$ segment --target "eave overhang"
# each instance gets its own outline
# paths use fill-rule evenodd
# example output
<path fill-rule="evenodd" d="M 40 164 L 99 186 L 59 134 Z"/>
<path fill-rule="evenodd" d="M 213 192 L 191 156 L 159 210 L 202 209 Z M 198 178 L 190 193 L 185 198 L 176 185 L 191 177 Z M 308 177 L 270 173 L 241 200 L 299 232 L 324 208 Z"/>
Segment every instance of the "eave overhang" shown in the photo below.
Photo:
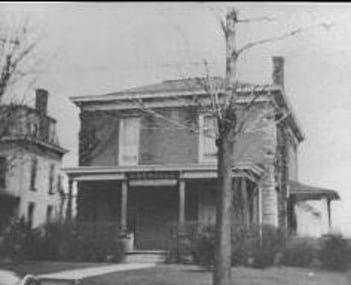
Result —
<path fill-rule="evenodd" d="M 65 149 L 60 146 L 50 143 L 45 142 L 41 140 L 33 138 L 29 136 L 19 135 L 16 136 L 5 136 L 1 138 L 0 143 L 3 142 L 19 142 L 32 143 L 39 146 L 57 153 L 62 156 L 63 155 L 69 151 Z"/>
<path fill-rule="evenodd" d="M 133 180 L 149 178 L 156 179 L 166 179 L 170 178 L 179 179 L 213 179 L 217 178 L 217 164 L 169 164 L 167 165 L 149 165 L 127 166 L 109 166 L 103 167 L 89 166 L 85 166 L 70 168 L 65 168 L 63 169 L 71 180 L 78 181 L 93 181 L 116 180 Z M 233 167 L 233 177 L 240 177 L 244 176 L 256 183 L 264 171 L 264 169 L 259 166 L 249 163 L 241 163 Z"/>

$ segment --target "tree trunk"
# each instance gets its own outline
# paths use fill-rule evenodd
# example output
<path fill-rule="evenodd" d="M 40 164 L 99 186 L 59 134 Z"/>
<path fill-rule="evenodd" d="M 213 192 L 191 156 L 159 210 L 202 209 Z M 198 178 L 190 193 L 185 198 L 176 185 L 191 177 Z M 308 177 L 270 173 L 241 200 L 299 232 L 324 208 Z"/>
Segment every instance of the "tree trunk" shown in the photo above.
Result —
<path fill-rule="evenodd" d="M 216 239 L 215 260 L 213 278 L 213 284 L 218 285 L 229 285 L 231 278 L 231 226 L 232 204 L 232 168 L 233 144 L 227 137 L 218 146 L 218 181 L 217 202 L 216 231 Z"/>
<path fill-rule="evenodd" d="M 232 225 L 231 221 L 232 213 L 232 196 L 233 186 L 232 179 L 233 157 L 233 152 L 235 132 L 237 120 L 234 106 L 236 99 L 236 78 L 237 58 L 235 36 L 236 38 L 236 28 L 237 14 L 236 10 L 232 8 L 228 12 L 226 16 L 226 24 L 222 23 L 222 27 L 225 35 L 226 47 L 226 73 L 224 85 L 225 93 L 225 103 L 221 111 L 221 117 L 217 117 L 218 129 L 218 138 L 216 142 L 218 149 L 218 170 L 217 168 L 218 180 L 217 198 L 216 209 L 216 233 L 215 256 L 215 260 L 213 276 L 213 285 L 229 285 L 231 282 L 231 229 Z"/>

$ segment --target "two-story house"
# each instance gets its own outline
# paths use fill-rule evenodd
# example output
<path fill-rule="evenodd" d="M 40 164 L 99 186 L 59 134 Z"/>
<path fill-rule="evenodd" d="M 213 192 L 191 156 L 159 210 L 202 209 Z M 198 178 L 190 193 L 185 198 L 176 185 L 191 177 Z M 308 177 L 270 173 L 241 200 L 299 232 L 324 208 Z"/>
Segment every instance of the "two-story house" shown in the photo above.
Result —
<path fill-rule="evenodd" d="M 60 195 L 59 191 L 61 178 L 60 173 L 62 158 L 66 151 L 59 144 L 56 132 L 56 120 L 47 114 L 48 92 L 43 89 L 36 89 L 36 97 L 35 108 L 24 105 L 8 104 L 0 105 L 0 182 L 0 229 L 3 230 L 7 225 L 11 218 L 20 217 L 24 217 L 33 228 L 51 220 L 58 216 L 60 207 Z"/>
<path fill-rule="evenodd" d="M 66 169 L 70 183 L 77 182 L 77 220 L 88 222 L 110 222 L 134 234 L 136 249 L 163 249 L 167 244 L 168 225 L 173 222 L 214 223 L 216 214 L 215 205 L 217 169 L 216 147 L 215 143 L 216 131 L 211 104 L 213 98 L 204 90 L 204 78 L 189 79 L 173 80 L 104 95 L 75 97 L 71 99 L 80 109 L 81 126 L 79 142 L 80 167 Z M 296 182 L 297 178 L 297 147 L 304 137 L 285 94 L 283 84 L 283 58 L 274 57 L 273 84 L 260 86 L 242 83 L 238 86 L 237 112 L 246 118 L 243 130 L 235 141 L 232 173 L 233 177 L 234 205 L 233 221 L 248 224 L 268 224 L 296 230 L 296 205 L 304 200 L 326 197 L 329 201 L 338 197 L 334 191 L 311 190 Z M 210 78 L 210 86 L 217 86 L 219 102 L 223 96 L 223 78 Z M 249 102 L 254 102 L 247 113 L 243 112 Z"/>

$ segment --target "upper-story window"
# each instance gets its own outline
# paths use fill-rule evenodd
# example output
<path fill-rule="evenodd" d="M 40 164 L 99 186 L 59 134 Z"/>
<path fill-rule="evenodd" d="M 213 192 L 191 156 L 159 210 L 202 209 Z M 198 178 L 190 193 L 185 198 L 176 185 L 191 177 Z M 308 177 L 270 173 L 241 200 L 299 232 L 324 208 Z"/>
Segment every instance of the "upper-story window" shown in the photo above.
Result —
<path fill-rule="evenodd" d="M 119 165 L 137 165 L 139 158 L 139 146 L 140 124 L 140 118 L 134 117 L 124 118 L 120 119 L 119 134 Z"/>
<path fill-rule="evenodd" d="M 37 123 L 31 121 L 27 123 L 27 135 L 33 137 L 33 138 L 37 138 L 39 133 L 39 127 Z"/>
<path fill-rule="evenodd" d="M 7 161 L 6 157 L 0 157 L 0 187 L 6 187 L 6 181 L 7 165 Z"/>
<path fill-rule="evenodd" d="M 32 190 L 36 190 L 35 185 L 36 187 L 36 179 L 37 175 L 38 161 L 36 157 L 32 158 L 31 164 L 30 181 L 30 189 Z"/>
<path fill-rule="evenodd" d="M 215 126 L 216 122 L 215 118 L 209 114 L 200 114 L 199 117 L 199 162 L 211 162 L 216 161 L 217 157 L 217 147 L 215 142 L 216 138 L 216 130 Z"/>
<path fill-rule="evenodd" d="M 54 194 L 54 180 L 55 170 L 55 166 L 52 162 L 52 164 L 50 164 L 49 175 L 49 189 L 48 193 L 51 195 L 52 194 Z"/>

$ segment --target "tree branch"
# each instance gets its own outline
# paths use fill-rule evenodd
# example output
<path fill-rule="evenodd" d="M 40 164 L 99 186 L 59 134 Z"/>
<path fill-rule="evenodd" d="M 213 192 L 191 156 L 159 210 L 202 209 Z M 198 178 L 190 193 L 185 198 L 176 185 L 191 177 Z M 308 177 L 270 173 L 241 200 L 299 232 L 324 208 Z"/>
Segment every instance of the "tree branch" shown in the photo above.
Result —
<path fill-rule="evenodd" d="M 244 19 L 239 19 L 238 18 L 237 23 L 245 23 L 258 22 L 262 21 L 273 22 L 275 19 L 271 17 L 265 16 L 261 16 L 263 17 L 259 17 Z"/>
<path fill-rule="evenodd" d="M 240 54 L 249 49 L 256 46 L 271 42 L 273 42 L 281 40 L 294 36 L 299 33 L 300 33 L 306 29 L 303 28 L 300 28 L 296 29 L 287 33 L 285 33 L 279 36 L 262 39 L 254 42 L 249 43 L 245 45 L 237 51 L 237 54 Z"/>
<path fill-rule="evenodd" d="M 333 25 L 332 24 L 323 23 L 316 25 L 315 25 L 308 27 L 301 27 L 288 32 L 278 36 L 266 38 L 253 42 L 247 44 L 237 50 L 237 55 L 239 55 L 245 51 L 256 46 L 272 42 L 283 40 L 290 37 L 296 36 L 296 35 L 313 28 L 320 26 L 325 29 L 331 29 L 329 28 Z"/>

